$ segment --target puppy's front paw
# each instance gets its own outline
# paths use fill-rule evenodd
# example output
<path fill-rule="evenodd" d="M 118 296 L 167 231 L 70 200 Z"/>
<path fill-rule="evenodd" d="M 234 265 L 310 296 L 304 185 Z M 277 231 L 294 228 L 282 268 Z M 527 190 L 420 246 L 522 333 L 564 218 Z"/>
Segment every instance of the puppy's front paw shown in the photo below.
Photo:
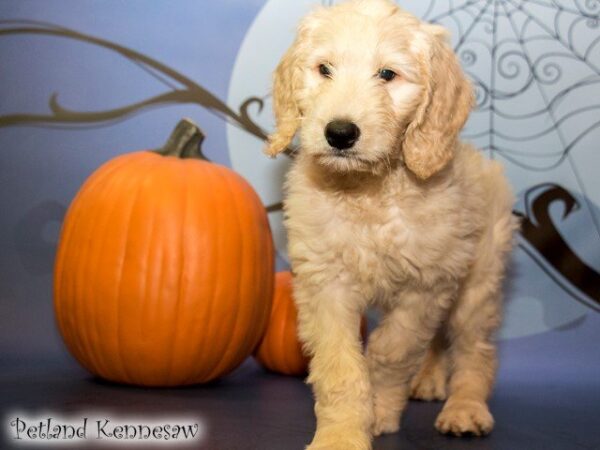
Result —
<path fill-rule="evenodd" d="M 374 409 L 374 421 L 372 431 L 374 436 L 378 436 L 382 434 L 388 434 L 397 432 L 400 427 L 400 414 L 376 401 L 375 400 Z"/>
<path fill-rule="evenodd" d="M 306 447 L 306 450 L 371 450 L 371 441 L 370 436 L 366 433 L 350 429 L 345 430 L 318 430 L 311 444 Z"/>
<path fill-rule="evenodd" d="M 459 436 L 466 434 L 472 434 L 478 436 L 487 435 L 493 428 L 494 424 L 494 420 L 486 404 L 481 402 L 471 401 L 461 401 L 450 404 L 446 404 L 436 419 L 435 426 L 441 433 L 452 434 Z"/>

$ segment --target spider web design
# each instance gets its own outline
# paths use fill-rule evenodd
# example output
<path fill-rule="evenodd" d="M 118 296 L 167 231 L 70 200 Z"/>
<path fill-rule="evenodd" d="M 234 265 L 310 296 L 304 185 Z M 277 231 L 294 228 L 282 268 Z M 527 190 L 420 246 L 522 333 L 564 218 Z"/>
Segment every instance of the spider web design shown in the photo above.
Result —
<path fill-rule="evenodd" d="M 499 157 L 525 170 L 539 172 L 550 171 L 566 163 L 573 174 L 583 196 L 600 240 L 600 223 L 592 210 L 584 181 L 572 157 L 572 152 L 581 141 L 600 126 L 600 104 L 595 102 L 597 96 L 593 89 L 600 81 L 600 0 L 430 0 L 422 3 L 422 11 L 415 12 L 424 20 L 450 28 L 455 50 L 465 71 L 474 83 L 477 107 L 463 134 L 464 139 L 473 141 L 492 158 Z M 321 0 L 324 5 L 335 4 L 336 0 Z M 515 108 L 515 99 L 520 102 Z"/>
<path fill-rule="evenodd" d="M 477 103 L 476 115 L 487 115 L 487 126 L 482 126 L 482 120 L 477 120 L 479 132 L 465 130 L 464 139 L 487 140 L 481 148 L 489 152 L 491 158 L 499 156 L 512 164 L 531 171 L 551 171 L 566 162 L 573 174 L 580 190 L 589 202 L 586 187 L 571 154 L 576 145 L 600 126 L 596 111 L 600 109 L 600 104 L 593 103 L 595 96 L 585 96 L 595 84 L 600 83 L 600 68 L 594 61 L 600 54 L 599 18 L 600 4 L 595 0 L 567 2 L 552 0 L 469 0 L 458 4 L 452 1 L 440 2 L 431 0 L 423 17 L 427 21 L 444 25 L 455 31 L 456 42 L 454 48 L 467 72 L 475 84 Z M 588 209 L 600 238 L 600 225 L 589 204 Z M 488 66 L 488 76 L 484 79 L 482 66 Z M 439 3 L 445 3 L 446 11 L 439 12 Z M 520 101 L 517 109 L 513 101 L 518 97 Z"/>
<path fill-rule="evenodd" d="M 570 140 L 560 131 L 562 124 L 587 112 L 600 109 L 600 105 L 588 105 L 566 112 L 559 110 L 571 92 L 600 82 L 600 69 L 591 56 L 600 56 L 597 46 L 600 42 L 598 33 L 600 5 L 596 0 L 576 1 L 567 6 L 556 0 L 467 0 L 458 5 L 452 0 L 441 2 L 431 0 L 423 18 L 433 23 L 439 23 L 453 30 L 456 43 L 454 47 L 466 71 L 475 83 L 478 111 L 489 115 L 489 128 L 482 132 L 466 134 L 466 138 L 489 136 L 490 142 L 485 148 L 491 155 L 500 154 L 513 163 L 531 170 L 541 171 L 551 169 L 563 163 L 577 143 L 600 125 L 600 121 L 594 122 Z M 547 114 L 551 117 L 548 126 L 520 136 L 503 132 L 496 126 L 497 118 L 519 121 Z M 495 137 L 514 142 L 532 141 L 555 130 L 562 148 L 537 154 L 534 146 L 526 151 L 503 147 L 495 142 Z M 542 101 L 542 107 L 523 112 L 510 111 L 510 100 L 520 96 L 537 93 Z M 479 62 L 489 65 L 489 77 L 485 80 L 479 71 L 471 70 Z M 581 65 L 567 74 L 561 63 Z M 447 9 L 440 13 L 435 12 L 439 3 L 445 3 Z M 567 75 L 586 73 L 574 81 Z M 581 32 L 580 27 L 587 27 L 589 39 Z M 551 26 L 543 21 L 551 15 Z M 478 28 L 483 28 L 483 33 L 473 33 Z M 503 88 L 502 79 L 509 82 Z"/>
<path fill-rule="evenodd" d="M 398 0 L 397 3 L 428 22 L 441 25 L 450 30 L 454 49 L 474 86 L 477 106 L 461 136 L 489 154 L 490 158 L 503 160 L 507 165 L 515 167 L 526 180 L 531 173 L 531 186 L 538 180 L 550 181 L 570 174 L 581 195 L 583 204 L 600 243 L 600 224 L 583 177 L 573 155 L 576 149 L 593 145 L 594 132 L 600 128 L 600 104 L 597 93 L 600 82 L 600 0 L 439 0 L 417 1 Z M 334 0 L 321 0 L 324 5 L 339 3 Z"/>
<path fill-rule="evenodd" d="M 586 186 L 572 153 L 579 143 L 600 127 L 597 98 L 594 91 L 600 81 L 600 45 L 599 23 L 600 3 L 596 0 L 576 1 L 540 0 L 469 0 L 462 2 L 431 0 L 422 16 L 424 20 L 451 28 L 455 39 L 454 49 L 475 86 L 477 102 L 474 118 L 463 134 L 464 138 L 475 142 L 493 158 L 498 157 L 527 171 L 550 173 L 564 164 L 573 175 L 596 233 L 600 240 L 600 223 L 594 212 Z"/>

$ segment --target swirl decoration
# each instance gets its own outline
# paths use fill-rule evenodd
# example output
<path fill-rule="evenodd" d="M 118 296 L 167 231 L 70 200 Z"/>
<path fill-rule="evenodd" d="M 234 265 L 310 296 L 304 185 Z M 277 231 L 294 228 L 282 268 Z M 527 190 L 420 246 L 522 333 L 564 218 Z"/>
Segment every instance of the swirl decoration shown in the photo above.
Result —
<path fill-rule="evenodd" d="M 476 139 L 492 158 L 498 156 L 515 165 L 531 171 L 551 171 L 567 161 L 574 167 L 569 157 L 574 148 L 588 135 L 600 127 L 600 121 L 594 111 L 600 110 L 600 105 L 567 101 L 595 88 L 600 82 L 600 68 L 596 63 L 600 50 L 599 45 L 600 2 L 593 0 L 562 1 L 556 0 L 472 0 L 460 2 L 429 0 L 423 19 L 451 28 L 456 41 L 455 48 L 466 71 L 474 82 L 478 110 L 473 114 L 487 116 L 489 125 L 486 129 L 474 132 L 467 129 L 463 136 L 467 139 Z M 576 134 L 567 136 L 561 129 L 577 121 L 583 121 L 587 125 Z M 525 120 L 532 124 L 523 132 L 516 133 L 510 125 Z M 542 153 L 537 143 L 550 134 L 555 148 L 547 148 L 547 139 Z M 577 173 L 580 190 L 585 193 L 585 186 Z M 521 99 L 517 109 L 511 100 Z M 600 236 L 600 226 L 596 223 L 597 230 Z M 502 131 L 501 124 L 509 131 Z"/>
<path fill-rule="evenodd" d="M 139 67 L 169 89 L 167 92 L 140 102 L 109 110 L 99 111 L 73 111 L 59 104 L 57 92 L 49 98 L 49 108 L 53 114 L 15 114 L 0 116 L 0 127 L 22 124 L 44 125 L 52 127 L 63 126 L 78 127 L 94 125 L 100 126 L 124 120 L 128 117 L 150 108 L 173 104 L 195 104 L 204 108 L 217 116 L 234 124 L 260 139 L 266 140 L 266 133 L 249 117 L 248 107 L 255 102 L 261 111 L 263 104 L 262 99 L 254 97 L 246 100 L 240 107 L 238 112 L 231 109 L 224 102 L 189 78 L 156 60 L 141 53 L 109 41 L 50 23 L 30 20 L 0 20 L 0 37 L 21 35 L 56 36 L 63 37 L 104 48 L 115 52 Z"/>
<path fill-rule="evenodd" d="M 600 273 L 590 266 L 577 255 L 561 235 L 550 213 L 551 206 L 555 203 L 563 203 L 563 213 L 562 220 L 566 219 L 580 207 L 578 200 L 565 188 L 555 183 L 544 183 L 530 187 L 524 195 L 525 203 L 525 212 L 516 211 L 513 213 L 521 218 L 521 232 L 522 240 L 519 245 L 546 274 L 572 298 L 595 311 L 600 312 Z"/>

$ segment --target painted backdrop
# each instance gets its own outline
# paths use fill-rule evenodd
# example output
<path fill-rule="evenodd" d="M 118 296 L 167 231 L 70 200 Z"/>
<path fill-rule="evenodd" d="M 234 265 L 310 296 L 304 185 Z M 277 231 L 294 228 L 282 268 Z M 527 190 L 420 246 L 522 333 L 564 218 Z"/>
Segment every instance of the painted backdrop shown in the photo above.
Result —
<path fill-rule="evenodd" d="M 51 274 L 58 232 L 66 208 L 85 178 L 102 163 L 119 154 L 139 149 L 160 147 L 180 116 L 192 117 L 206 132 L 205 151 L 210 159 L 233 167 L 251 182 L 267 207 L 276 242 L 278 267 L 286 268 L 285 232 L 281 224 L 281 183 L 290 161 L 284 157 L 269 161 L 260 151 L 273 123 L 269 93 L 270 75 L 282 53 L 291 42 L 296 21 L 312 7 L 336 2 L 310 0 L 142 1 L 17 0 L 0 2 L 0 183 L 0 354 L 21 356 L 56 351 L 62 347 L 54 328 L 51 303 Z M 598 89 L 600 84 L 600 4 L 591 0 L 403 0 L 400 4 L 425 19 L 448 27 L 464 68 L 474 82 L 478 105 L 462 135 L 476 144 L 490 157 L 503 161 L 518 197 L 514 212 L 524 220 L 507 285 L 507 314 L 501 337 L 507 339 L 582 327 L 581 339 L 587 339 L 600 310 L 600 142 Z"/>

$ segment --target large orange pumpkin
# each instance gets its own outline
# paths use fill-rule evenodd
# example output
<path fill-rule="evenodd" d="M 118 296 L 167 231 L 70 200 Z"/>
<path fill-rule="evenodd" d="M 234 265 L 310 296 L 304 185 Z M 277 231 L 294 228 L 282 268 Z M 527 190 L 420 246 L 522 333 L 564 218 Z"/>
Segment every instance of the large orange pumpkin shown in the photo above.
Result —
<path fill-rule="evenodd" d="M 295 376 L 307 374 L 309 358 L 305 356 L 297 336 L 297 310 L 293 299 L 292 276 L 289 270 L 275 274 L 275 288 L 272 309 L 268 327 L 262 340 L 254 354 L 255 359 L 264 367 L 274 372 Z M 364 316 L 361 325 L 361 335 L 364 341 L 367 334 L 367 324 Z"/>
<path fill-rule="evenodd" d="M 126 154 L 107 162 L 88 179 L 70 206 L 62 227 L 54 274 L 54 304 L 58 328 L 69 350 L 82 365 L 94 374 L 112 381 L 150 386 L 172 386 L 205 382 L 230 372 L 249 356 L 263 335 L 270 313 L 273 288 L 273 250 L 271 234 L 264 207 L 250 185 L 232 170 L 205 160 L 198 148 L 203 136 L 192 122 L 183 119 L 161 151 L 143 151 Z"/>

